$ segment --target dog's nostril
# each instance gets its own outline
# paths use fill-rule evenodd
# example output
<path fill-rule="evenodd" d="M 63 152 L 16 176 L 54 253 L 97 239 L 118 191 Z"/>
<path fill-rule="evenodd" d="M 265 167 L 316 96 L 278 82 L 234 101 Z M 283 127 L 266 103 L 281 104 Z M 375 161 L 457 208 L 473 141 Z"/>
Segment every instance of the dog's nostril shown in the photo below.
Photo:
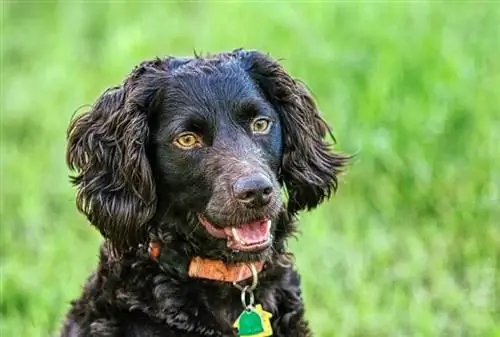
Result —
<path fill-rule="evenodd" d="M 239 194 L 238 197 L 241 200 L 247 200 L 251 198 L 253 193 L 249 191 L 250 192 L 244 192 Z"/>
<path fill-rule="evenodd" d="M 273 189 L 271 181 L 263 174 L 260 173 L 240 178 L 235 182 L 233 186 L 233 190 L 235 198 L 251 207 L 262 206 L 268 203 L 270 199 Z"/>
<path fill-rule="evenodd" d="M 272 192 L 272 187 L 268 187 L 264 189 L 263 192 L 264 195 L 270 195 Z"/>

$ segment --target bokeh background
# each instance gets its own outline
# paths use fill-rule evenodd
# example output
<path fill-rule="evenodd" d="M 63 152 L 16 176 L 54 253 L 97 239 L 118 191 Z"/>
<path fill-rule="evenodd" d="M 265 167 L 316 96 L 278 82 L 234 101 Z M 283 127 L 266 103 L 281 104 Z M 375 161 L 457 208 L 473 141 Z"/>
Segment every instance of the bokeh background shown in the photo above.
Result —
<path fill-rule="evenodd" d="M 79 295 L 81 286 L 95 265 L 100 237 L 76 210 L 64 160 L 66 127 L 73 113 L 83 104 L 91 104 L 105 88 L 120 83 L 135 64 L 146 58 L 171 54 L 186 55 L 244 47 L 264 50 L 279 58 L 292 74 L 308 83 L 338 140 L 337 149 L 356 156 L 343 178 L 337 196 L 314 212 L 302 215 L 301 237 L 290 243 L 302 275 L 307 314 L 316 336 L 451 336 L 500 337 L 500 1 L 427 2 L 253 2 L 89 1 L 2 2 L 1 49 L 1 171 L 1 336 L 34 337 L 56 333 L 70 300 Z"/>

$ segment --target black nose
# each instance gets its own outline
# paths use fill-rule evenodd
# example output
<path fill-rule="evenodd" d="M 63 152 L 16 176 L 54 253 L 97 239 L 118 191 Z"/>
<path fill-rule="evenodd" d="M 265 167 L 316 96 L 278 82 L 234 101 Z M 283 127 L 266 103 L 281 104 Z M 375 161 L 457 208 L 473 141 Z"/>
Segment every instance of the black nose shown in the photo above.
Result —
<path fill-rule="evenodd" d="M 263 174 L 259 173 L 239 178 L 233 185 L 233 190 L 235 198 L 251 207 L 263 206 L 269 203 L 273 187 L 271 181 Z"/>

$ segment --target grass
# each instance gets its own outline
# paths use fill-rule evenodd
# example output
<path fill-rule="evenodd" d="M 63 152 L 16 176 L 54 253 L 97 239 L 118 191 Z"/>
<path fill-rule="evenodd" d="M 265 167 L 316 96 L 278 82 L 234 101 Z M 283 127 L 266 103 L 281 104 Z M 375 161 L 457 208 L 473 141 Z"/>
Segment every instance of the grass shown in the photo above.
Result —
<path fill-rule="evenodd" d="M 182 55 L 244 47 L 264 50 L 281 59 L 290 72 L 305 81 L 316 96 L 321 109 L 334 128 L 340 150 L 357 154 L 333 199 L 314 212 L 302 215 L 301 238 L 291 243 L 303 281 L 308 318 L 317 337 L 420 336 L 465 336 L 500 337 L 500 105 L 497 100 L 500 86 L 500 6 L 494 2 L 315 2 L 305 3 L 269 2 L 184 2 L 2 2 L 1 187 L 1 336 L 45 337 L 57 331 L 70 300 L 78 295 L 82 284 L 94 266 L 100 237 L 76 211 L 64 161 L 65 131 L 71 116 L 80 105 L 92 103 L 105 88 L 118 83 L 141 59 L 170 54 Z"/>

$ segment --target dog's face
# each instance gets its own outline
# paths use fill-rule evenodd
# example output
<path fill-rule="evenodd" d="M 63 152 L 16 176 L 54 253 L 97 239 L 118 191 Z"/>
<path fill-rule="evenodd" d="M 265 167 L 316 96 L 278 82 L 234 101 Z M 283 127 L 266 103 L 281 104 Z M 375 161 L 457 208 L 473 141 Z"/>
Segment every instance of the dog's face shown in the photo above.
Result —
<path fill-rule="evenodd" d="M 287 231 L 279 226 L 279 219 L 285 212 L 288 219 L 300 210 L 314 208 L 337 187 L 337 175 L 347 158 L 331 151 L 323 139 L 329 129 L 318 113 L 313 99 L 302 85 L 290 77 L 277 62 L 260 53 L 237 50 L 204 58 L 170 58 L 145 62 L 136 68 L 122 86 L 103 94 L 90 112 L 76 118 L 69 127 L 68 163 L 80 172 L 72 180 L 79 187 L 77 205 L 117 250 L 130 249 L 147 239 L 147 232 L 153 228 L 166 228 L 196 247 L 196 254 L 235 260 L 247 260 L 262 256 L 272 249 L 275 231 Z M 281 187 L 286 187 L 289 197 L 286 206 L 281 197 Z"/>
<path fill-rule="evenodd" d="M 252 80 L 236 61 L 221 64 L 211 71 L 202 75 L 192 71 L 189 65 L 180 68 L 170 77 L 157 97 L 157 104 L 152 112 L 155 116 L 150 124 L 153 136 L 154 167 L 157 172 L 156 191 L 161 197 L 161 208 L 170 208 L 171 212 L 192 214 L 195 221 L 179 229 L 187 235 L 195 229 L 217 242 L 213 250 L 223 250 L 222 244 L 235 255 L 239 252 L 260 252 L 268 248 L 272 241 L 271 230 L 282 206 L 278 177 L 283 153 L 281 124 L 279 114 L 260 92 Z M 211 241 L 205 239 L 205 246 Z"/>

